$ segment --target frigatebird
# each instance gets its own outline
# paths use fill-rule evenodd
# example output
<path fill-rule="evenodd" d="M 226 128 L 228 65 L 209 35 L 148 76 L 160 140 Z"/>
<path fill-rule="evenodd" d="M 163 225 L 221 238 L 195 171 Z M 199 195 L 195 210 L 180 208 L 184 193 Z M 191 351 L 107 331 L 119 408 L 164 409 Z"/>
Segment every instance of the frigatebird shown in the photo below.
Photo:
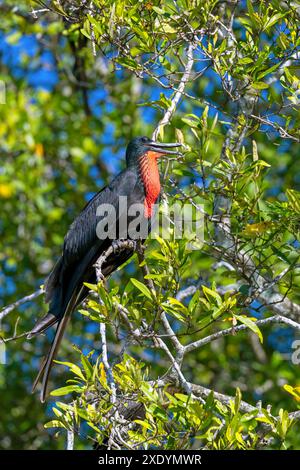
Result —
<path fill-rule="evenodd" d="M 62 253 L 45 283 L 45 300 L 49 305 L 48 313 L 36 323 L 27 338 L 30 338 L 45 331 L 51 326 L 57 324 L 54 338 L 49 351 L 41 366 L 33 387 L 33 391 L 41 378 L 42 384 L 40 398 L 43 403 L 45 400 L 50 372 L 66 327 L 72 313 L 87 296 L 89 289 L 83 283 L 96 283 L 95 262 L 117 240 L 97 236 L 97 209 L 104 204 L 108 204 L 116 209 L 116 218 L 112 223 L 118 224 L 121 216 L 120 203 L 120 196 L 127 198 L 127 209 L 133 204 L 143 204 L 143 217 L 147 224 L 148 232 L 151 228 L 151 220 L 154 204 L 158 201 L 161 189 L 157 159 L 163 155 L 172 154 L 179 154 L 178 150 L 171 150 L 182 145 L 177 143 L 162 143 L 156 142 L 146 137 L 139 137 L 134 139 L 128 144 L 126 152 L 126 168 L 113 179 L 110 184 L 98 192 L 88 203 L 72 223 L 65 237 Z M 102 267 L 102 274 L 105 278 L 130 258 L 134 252 L 133 248 L 129 247 L 120 251 L 116 250 L 107 258 Z"/>

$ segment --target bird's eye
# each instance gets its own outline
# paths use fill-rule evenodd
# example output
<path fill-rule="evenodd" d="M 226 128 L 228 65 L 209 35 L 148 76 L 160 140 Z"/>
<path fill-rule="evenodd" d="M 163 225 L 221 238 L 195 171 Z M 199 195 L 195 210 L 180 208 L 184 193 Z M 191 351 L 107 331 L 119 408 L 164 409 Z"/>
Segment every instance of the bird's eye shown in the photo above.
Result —
<path fill-rule="evenodd" d="M 142 142 L 146 143 L 147 141 L 148 143 L 148 138 L 144 136 L 143 138 L 142 136 Z"/>

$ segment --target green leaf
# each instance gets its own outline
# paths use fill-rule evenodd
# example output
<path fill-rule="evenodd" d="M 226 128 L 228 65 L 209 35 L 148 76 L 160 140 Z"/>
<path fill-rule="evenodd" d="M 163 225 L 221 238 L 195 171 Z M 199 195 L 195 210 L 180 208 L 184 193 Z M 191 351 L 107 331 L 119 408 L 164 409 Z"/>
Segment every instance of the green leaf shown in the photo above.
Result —
<path fill-rule="evenodd" d="M 81 28 L 80 31 L 82 34 L 90 40 L 91 40 L 91 37 L 89 33 L 83 28 Z"/>
<path fill-rule="evenodd" d="M 181 322 L 185 322 L 186 321 L 186 317 L 184 316 L 182 311 L 174 306 L 173 306 L 168 302 L 163 302 L 161 305 L 161 306 L 165 311 L 167 313 L 171 315 Z"/>
<path fill-rule="evenodd" d="M 187 395 L 186 395 L 179 393 L 175 393 L 175 397 L 179 399 L 181 401 L 185 403 L 187 403 L 189 401 L 190 397 Z"/>
<path fill-rule="evenodd" d="M 238 413 L 240 406 L 242 396 L 241 398 L 241 392 L 239 388 L 236 389 L 236 394 L 234 403 L 234 407 L 235 413 Z"/>
<path fill-rule="evenodd" d="M 300 387 L 293 387 L 287 384 L 286 384 L 283 386 L 284 390 L 285 390 L 293 396 L 299 403 L 300 401 Z"/>
<path fill-rule="evenodd" d="M 252 63 L 253 63 L 253 59 L 249 57 L 246 57 L 239 59 L 238 64 L 241 65 Z"/>
<path fill-rule="evenodd" d="M 261 332 L 259 328 L 254 321 L 252 321 L 249 317 L 245 316 L 239 315 L 234 314 L 234 317 L 243 324 L 245 325 L 256 334 L 259 338 L 261 343 L 263 343 L 263 337 Z"/>
<path fill-rule="evenodd" d="M 57 420 L 52 420 L 44 424 L 44 428 L 48 429 L 49 428 L 62 428 L 66 429 L 66 427 L 61 421 Z"/>
<path fill-rule="evenodd" d="M 260 82 L 253 82 L 252 85 L 253 88 L 260 90 L 269 88 L 269 85 L 267 83 L 259 81 Z"/>
<path fill-rule="evenodd" d="M 93 368 L 86 356 L 83 353 L 81 356 L 81 361 L 85 371 L 87 379 L 90 379 L 92 376 L 93 372 Z"/>
<path fill-rule="evenodd" d="M 252 0 L 247 0 L 247 7 L 250 17 L 254 15 L 255 13 L 252 3 Z"/>
<path fill-rule="evenodd" d="M 193 312 L 197 305 L 199 301 L 200 293 L 200 292 L 198 289 L 194 294 L 192 298 L 189 303 L 189 305 L 188 307 L 191 312 Z"/>
<path fill-rule="evenodd" d="M 64 362 L 55 360 L 56 363 L 67 366 L 74 374 L 81 378 L 85 381 L 85 378 L 79 366 L 70 362 Z"/>
<path fill-rule="evenodd" d="M 136 61 L 132 58 L 128 57 L 121 57 L 116 59 L 116 62 L 124 67 L 129 69 L 132 70 L 136 70 L 138 69 L 138 65 Z"/>
<path fill-rule="evenodd" d="M 179 309 L 187 314 L 188 312 L 188 310 L 186 306 L 181 302 L 175 298 L 171 297 L 168 297 L 168 302 L 172 305 L 176 307 L 177 305 L 178 309 Z"/>
<path fill-rule="evenodd" d="M 139 419 L 134 420 L 134 422 L 138 424 L 139 424 L 143 427 L 148 430 L 152 430 L 152 426 L 146 421 L 143 421 Z"/>
<path fill-rule="evenodd" d="M 222 302 L 222 299 L 220 295 L 216 292 L 206 286 L 203 285 L 202 288 L 204 294 L 208 301 L 210 301 L 213 299 L 215 300 L 218 306 L 221 306 Z"/>
<path fill-rule="evenodd" d="M 92 428 L 92 429 L 98 433 L 99 433 L 99 428 L 90 421 L 87 421 L 87 425 Z"/>
<path fill-rule="evenodd" d="M 280 63 L 277 63 L 266 70 L 262 72 L 259 75 L 258 73 L 257 79 L 259 80 L 265 76 L 271 73 L 277 69 L 280 65 Z"/>
<path fill-rule="evenodd" d="M 300 214 L 300 192 L 291 189 L 287 189 L 286 193 L 288 200 L 289 203 L 293 209 L 298 214 Z"/>
<path fill-rule="evenodd" d="M 130 280 L 134 286 L 140 290 L 143 294 L 143 295 L 147 297 L 148 299 L 153 300 L 153 298 L 150 291 L 146 285 L 134 278 L 131 278 Z"/>
<path fill-rule="evenodd" d="M 81 392 L 82 390 L 82 388 L 80 386 L 76 385 L 71 385 L 63 387 L 62 387 L 55 390 L 51 391 L 50 395 L 53 396 L 61 396 L 66 395 L 73 392 Z"/>
<path fill-rule="evenodd" d="M 267 29 L 271 27 L 277 23 L 278 23 L 280 19 L 284 18 L 287 14 L 288 13 L 283 13 L 285 14 L 278 12 L 280 13 L 277 13 L 270 18 L 268 20 L 264 26 L 264 29 Z"/>
<path fill-rule="evenodd" d="M 96 284 L 92 284 L 84 282 L 83 284 L 89 289 L 95 292 L 98 292 L 97 286 Z"/>

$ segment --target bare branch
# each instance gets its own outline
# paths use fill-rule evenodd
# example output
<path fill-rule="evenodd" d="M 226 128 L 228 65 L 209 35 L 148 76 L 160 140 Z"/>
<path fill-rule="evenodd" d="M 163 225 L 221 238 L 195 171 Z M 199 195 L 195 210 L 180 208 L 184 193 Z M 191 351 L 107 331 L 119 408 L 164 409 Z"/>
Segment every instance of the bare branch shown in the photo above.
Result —
<path fill-rule="evenodd" d="M 184 347 L 184 353 L 188 353 L 209 343 L 222 337 L 235 334 L 240 331 L 249 330 L 249 327 L 243 324 L 223 330 L 219 331 L 204 338 L 189 344 Z M 290 326 L 296 330 L 300 331 L 300 324 L 292 320 L 282 316 L 277 315 L 268 318 L 256 321 L 255 325 L 259 326 L 263 326 L 271 323 L 284 324 Z"/>
<path fill-rule="evenodd" d="M 171 361 L 171 362 L 180 382 L 184 389 L 187 394 L 191 396 L 192 392 L 190 385 L 185 378 L 181 370 L 179 365 L 164 342 L 159 338 L 155 338 L 154 343 L 154 344 L 164 350 Z"/>
<path fill-rule="evenodd" d="M 40 296 L 45 291 L 41 288 L 31 294 L 26 296 L 7 306 L 3 309 L 0 312 L 0 321 L 7 315 L 12 311 L 17 308 L 21 305 L 27 302 L 29 302 L 36 298 Z"/>
<path fill-rule="evenodd" d="M 90 37 L 91 35 L 92 53 L 95 58 L 97 56 L 96 47 L 96 43 L 94 27 L 93 23 L 90 22 L 90 33 L 91 31 Z M 93 1 L 91 1 L 90 4 L 89 9 L 89 13 L 92 18 L 93 18 L 94 14 L 93 9 Z"/>
<path fill-rule="evenodd" d="M 74 450 L 74 430 L 68 430 L 67 433 L 67 450 Z"/>
<path fill-rule="evenodd" d="M 184 91 L 192 70 L 193 64 L 194 63 L 193 52 L 196 46 L 196 43 L 191 42 L 188 47 L 187 54 L 187 62 L 185 68 L 185 70 L 183 74 L 177 90 L 171 100 L 171 103 L 169 107 L 166 111 L 163 117 L 159 122 L 157 126 L 152 135 L 153 140 L 157 140 L 159 133 L 163 129 L 165 125 L 169 124 L 171 120 Z"/>
<path fill-rule="evenodd" d="M 294 141 L 299 143 L 300 142 L 300 138 L 291 134 L 285 129 L 277 123 L 269 120 L 260 116 L 254 115 L 256 114 L 250 114 L 251 118 L 252 118 L 260 123 L 268 126 L 273 128 L 273 129 L 277 131 L 282 138 L 290 139 Z"/>

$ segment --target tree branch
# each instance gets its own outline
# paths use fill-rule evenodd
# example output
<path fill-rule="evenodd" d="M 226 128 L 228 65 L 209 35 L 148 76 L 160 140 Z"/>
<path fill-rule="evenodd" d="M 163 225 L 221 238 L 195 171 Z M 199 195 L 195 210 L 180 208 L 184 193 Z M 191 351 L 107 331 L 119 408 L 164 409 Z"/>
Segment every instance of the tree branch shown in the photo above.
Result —
<path fill-rule="evenodd" d="M 171 120 L 184 91 L 187 83 L 189 79 L 192 69 L 194 61 L 193 52 L 196 46 L 195 42 L 191 42 L 188 47 L 187 54 L 187 62 L 185 68 L 185 70 L 183 74 L 177 90 L 171 100 L 171 104 L 166 111 L 163 117 L 159 122 L 157 126 L 152 135 L 152 140 L 157 140 L 159 133 L 163 129 L 165 125 L 170 124 Z"/>
<path fill-rule="evenodd" d="M 222 337 L 235 334 L 241 331 L 248 330 L 249 332 L 249 327 L 243 324 L 223 330 L 219 331 L 204 338 L 189 344 L 184 347 L 184 353 L 188 353 L 205 345 Z M 292 327 L 299 331 L 300 331 L 300 325 L 292 320 L 282 316 L 277 315 L 268 318 L 256 321 L 255 325 L 259 326 L 263 326 L 271 323 L 284 324 Z"/>
<path fill-rule="evenodd" d="M 27 302 L 29 302 L 41 295 L 45 291 L 41 288 L 39 289 L 33 293 L 22 298 L 7 306 L 3 309 L 0 312 L 0 322 L 7 315 L 12 311 L 17 308 L 21 305 Z"/>

